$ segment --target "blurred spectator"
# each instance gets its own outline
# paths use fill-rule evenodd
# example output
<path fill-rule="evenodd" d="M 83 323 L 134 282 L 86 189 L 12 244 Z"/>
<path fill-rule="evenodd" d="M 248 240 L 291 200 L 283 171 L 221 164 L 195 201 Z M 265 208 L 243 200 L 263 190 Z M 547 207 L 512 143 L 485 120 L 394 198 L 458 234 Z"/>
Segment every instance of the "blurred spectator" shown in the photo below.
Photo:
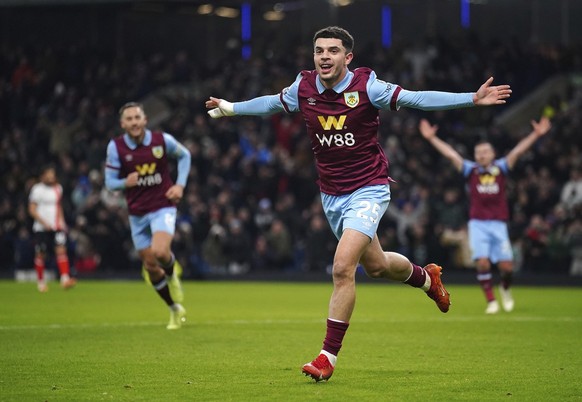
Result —
<path fill-rule="evenodd" d="M 225 253 L 226 231 L 221 225 L 215 223 L 210 229 L 207 237 L 202 244 L 202 256 L 204 260 L 208 265 L 208 272 L 216 274 L 225 274 L 228 261 L 228 257 Z"/>
<path fill-rule="evenodd" d="M 332 266 L 334 251 L 337 245 L 337 241 L 328 227 L 322 214 L 314 214 L 309 221 L 309 227 L 305 241 L 306 263 L 306 270 L 314 272 L 326 272 L 328 268 Z"/>
<path fill-rule="evenodd" d="M 548 265 L 548 256 L 547 249 L 549 237 L 549 227 L 541 215 L 535 215 L 531 217 L 530 222 L 525 232 L 524 259 L 524 266 L 527 271 L 539 273 L 543 271 Z"/>
<path fill-rule="evenodd" d="M 569 225 L 567 235 L 568 243 L 570 247 L 572 259 L 571 264 L 569 268 L 569 274 L 572 276 L 582 276 L 582 218 L 577 218 Z"/>
<path fill-rule="evenodd" d="M 271 226 L 267 233 L 265 235 L 268 247 L 271 251 L 271 261 L 272 269 L 279 270 L 284 270 L 290 268 L 293 261 L 293 247 L 291 235 L 282 220 L 277 218 L 272 221 Z"/>
<path fill-rule="evenodd" d="M 228 262 L 228 274 L 237 275 L 248 273 L 251 268 L 252 250 L 252 242 L 248 233 L 244 232 L 240 220 L 234 218 L 229 223 L 229 228 L 224 247 L 225 254 Z"/>
<path fill-rule="evenodd" d="M 262 198 L 258 204 L 258 209 L 255 214 L 254 221 L 256 225 L 261 233 L 266 233 L 268 229 L 271 225 L 274 219 L 274 215 L 272 209 L 272 205 L 271 201 L 267 198 Z"/>
<path fill-rule="evenodd" d="M 582 205 L 582 170 L 579 166 L 571 170 L 570 174 L 570 178 L 565 184 L 561 192 L 560 200 L 566 208 L 568 212 L 572 212 L 578 207 Z"/>
<path fill-rule="evenodd" d="M 443 247 L 448 248 L 452 253 L 452 262 L 454 266 L 466 268 L 473 266 L 468 238 L 467 221 L 467 213 L 466 203 L 461 199 L 461 195 L 459 190 L 455 188 L 449 188 L 444 191 L 443 198 L 436 200 L 432 211 L 435 228 L 434 231 Z"/>

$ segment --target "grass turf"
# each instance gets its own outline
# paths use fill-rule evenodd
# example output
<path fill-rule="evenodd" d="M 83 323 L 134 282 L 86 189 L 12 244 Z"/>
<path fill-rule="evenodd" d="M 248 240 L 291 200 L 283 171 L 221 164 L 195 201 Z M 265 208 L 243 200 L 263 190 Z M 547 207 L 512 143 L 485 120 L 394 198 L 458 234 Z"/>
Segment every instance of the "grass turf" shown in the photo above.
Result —
<path fill-rule="evenodd" d="M 81 281 L 74 290 L 63 291 L 53 284 L 48 294 L 38 294 L 34 284 L 22 284 L 0 281 L 0 401 L 140 401 L 314 401 L 507 400 L 582 400 L 582 288 L 515 288 L 516 310 L 510 314 L 502 312 L 495 316 L 484 316 L 484 301 L 478 286 L 449 286 L 453 304 L 448 314 L 440 313 L 432 301 L 416 289 L 398 284 L 358 284 L 358 302 L 334 375 L 329 382 L 316 383 L 300 374 L 301 365 L 317 356 L 322 343 L 331 284 L 208 282 L 186 282 L 185 286 L 188 321 L 180 331 L 165 330 L 169 312 L 153 291 L 142 282 Z"/>

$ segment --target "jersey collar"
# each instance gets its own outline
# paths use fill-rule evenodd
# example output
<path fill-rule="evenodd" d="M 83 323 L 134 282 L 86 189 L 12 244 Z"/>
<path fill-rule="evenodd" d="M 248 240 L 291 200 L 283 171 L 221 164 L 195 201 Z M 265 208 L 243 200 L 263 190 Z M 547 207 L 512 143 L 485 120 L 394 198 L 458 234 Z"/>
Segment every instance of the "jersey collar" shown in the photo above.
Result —
<path fill-rule="evenodd" d="M 348 69 L 348 71 L 345 77 L 337 84 L 332 89 L 334 92 L 339 93 L 343 92 L 348 86 L 352 79 L 354 75 L 355 74 Z M 317 75 L 316 84 L 317 89 L 320 95 L 321 94 L 326 90 L 326 89 L 321 82 L 319 78 L 319 75 Z"/>
<path fill-rule="evenodd" d="M 130 149 L 134 150 L 137 148 L 138 144 L 135 143 L 127 133 L 125 133 L 123 137 L 125 143 Z M 151 144 L 152 139 L 152 135 L 150 130 L 146 129 L 144 139 L 141 145 L 148 146 Z"/>

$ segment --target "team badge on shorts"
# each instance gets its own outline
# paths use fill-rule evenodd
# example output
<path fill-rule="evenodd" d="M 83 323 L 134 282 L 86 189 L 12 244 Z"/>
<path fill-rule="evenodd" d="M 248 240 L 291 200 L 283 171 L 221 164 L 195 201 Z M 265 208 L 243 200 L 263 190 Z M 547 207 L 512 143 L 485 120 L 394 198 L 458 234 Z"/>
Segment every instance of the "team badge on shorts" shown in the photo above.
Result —
<path fill-rule="evenodd" d="M 344 98 L 346 105 L 352 108 L 356 107 L 359 103 L 359 93 L 357 92 L 346 92 L 348 93 L 344 93 Z"/>
<path fill-rule="evenodd" d="M 155 158 L 159 159 L 163 157 L 164 153 L 164 151 L 163 146 L 156 146 L 152 148 L 152 153 Z"/>

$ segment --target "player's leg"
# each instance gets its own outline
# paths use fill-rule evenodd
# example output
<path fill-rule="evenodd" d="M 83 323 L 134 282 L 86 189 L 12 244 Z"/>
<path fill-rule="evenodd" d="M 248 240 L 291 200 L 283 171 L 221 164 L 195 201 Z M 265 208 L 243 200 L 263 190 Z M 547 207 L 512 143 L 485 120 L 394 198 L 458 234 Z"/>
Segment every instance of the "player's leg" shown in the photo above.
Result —
<path fill-rule="evenodd" d="M 152 231 L 150 226 L 152 222 L 152 214 L 148 214 L 143 216 L 130 216 L 129 218 L 133 242 L 149 278 L 149 281 L 162 300 L 166 303 L 170 310 L 170 322 L 167 327 L 169 329 L 176 329 L 180 327 L 182 319 L 185 314 L 183 307 L 174 301 L 170 293 L 168 282 L 165 272 L 160 266 L 151 246 L 153 240 Z M 180 319 L 176 323 L 176 317 Z"/>
<path fill-rule="evenodd" d="M 168 232 L 160 231 L 153 232 L 151 249 L 158 264 L 163 270 L 165 274 L 170 290 L 172 297 L 175 302 L 181 303 L 184 297 L 180 279 L 182 269 L 171 250 L 171 243 L 174 236 Z"/>
<path fill-rule="evenodd" d="M 495 297 L 493 290 L 493 285 L 491 267 L 491 263 L 489 257 L 491 248 L 490 243 L 489 228 L 486 221 L 470 220 L 468 225 L 469 235 L 469 240 L 472 253 L 472 257 L 475 263 L 477 274 L 477 279 L 487 302 L 486 314 L 496 314 L 499 310 L 499 305 Z"/>
<path fill-rule="evenodd" d="M 342 196 L 333 196 L 322 193 L 322 202 L 324 211 L 333 232 L 339 240 L 333 263 L 333 281 L 334 289 L 330 301 L 326 335 L 320 355 L 311 362 L 303 365 L 303 373 L 311 377 L 317 381 L 326 380 L 331 377 L 342 342 L 349 325 L 349 321 L 355 304 L 355 273 L 359 260 L 373 238 L 380 218 L 386 210 L 390 196 L 389 186 L 385 185 L 365 187 L 351 194 Z"/>
<path fill-rule="evenodd" d="M 43 293 L 48 291 L 48 286 L 46 282 L 44 274 L 45 268 L 45 264 L 47 245 L 47 239 L 48 237 L 46 232 L 34 232 L 34 246 L 35 250 L 34 259 L 34 267 L 36 272 L 37 278 L 37 285 L 38 291 Z"/>
<path fill-rule="evenodd" d="M 442 268 L 434 264 L 430 264 L 423 268 L 413 263 L 407 258 L 399 253 L 383 251 L 376 234 L 371 243 L 362 256 L 360 261 L 369 277 L 376 278 L 385 278 L 402 282 L 411 286 L 419 288 L 425 291 L 430 298 L 434 300 L 441 312 L 445 313 L 449 310 L 450 302 L 450 294 L 444 287 L 440 278 Z"/>
<path fill-rule="evenodd" d="M 151 250 L 158 264 L 162 269 L 164 273 L 164 280 L 173 304 L 168 306 L 170 307 L 170 321 L 167 327 L 169 329 L 179 329 L 185 320 L 186 311 L 180 303 L 182 302 L 184 297 L 181 283 L 179 277 L 182 271 L 174 255 L 171 251 L 171 244 L 175 230 L 175 224 L 177 211 L 175 207 L 163 208 L 151 214 L 150 226 L 152 234 Z"/>
<path fill-rule="evenodd" d="M 43 293 L 48 291 L 48 286 L 45 279 L 44 275 L 45 267 L 45 253 L 43 252 L 36 246 L 35 248 L 34 265 L 37 277 L 37 287 L 38 291 Z"/>
<path fill-rule="evenodd" d="M 508 312 L 513 311 L 515 303 L 510 289 L 513 281 L 513 253 L 506 223 L 499 221 L 494 223 L 495 226 L 493 234 L 494 238 L 494 242 L 492 248 L 492 260 L 497 262 L 497 265 L 500 272 L 501 280 L 499 291 L 501 298 L 501 303 L 504 310 Z"/>
<path fill-rule="evenodd" d="M 59 271 L 61 287 L 64 289 L 69 289 L 75 286 L 76 280 L 70 276 L 70 264 L 67 252 L 66 245 L 66 234 L 62 231 L 58 231 L 54 233 L 54 247 L 56 263 Z"/>
<path fill-rule="evenodd" d="M 153 214 L 151 220 L 152 241 L 151 245 L 152 251 L 159 264 L 166 274 L 170 289 L 171 294 L 175 302 L 181 303 L 184 297 L 180 277 L 182 273 L 182 268 L 175 257 L 171 250 L 171 245 L 175 230 L 175 225 L 177 210 L 173 207 L 161 209 Z"/>
<path fill-rule="evenodd" d="M 355 305 L 355 274 L 358 262 L 364 250 L 369 246 L 370 238 L 361 232 L 348 228 L 343 233 L 339 241 L 333 261 L 333 292 L 330 300 L 326 334 L 321 352 L 315 360 L 303 366 L 303 373 L 311 377 L 317 381 L 329 379 L 333 373 L 338 354 L 341 348 L 343 339 L 348 328 L 350 319 Z"/>

